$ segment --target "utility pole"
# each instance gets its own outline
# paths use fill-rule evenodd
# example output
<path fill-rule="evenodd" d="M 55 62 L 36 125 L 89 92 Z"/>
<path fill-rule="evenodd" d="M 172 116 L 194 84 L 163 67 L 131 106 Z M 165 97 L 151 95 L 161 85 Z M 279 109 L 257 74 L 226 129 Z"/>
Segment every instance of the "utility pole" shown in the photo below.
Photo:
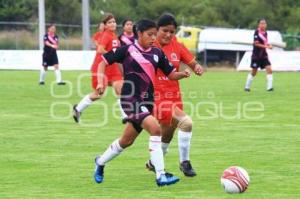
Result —
<path fill-rule="evenodd" d="M 44 40 L 43 38 L 45 34 L 45 1 L 43 0 L 39 0 L 38 3 L 38 10 L 39 26 L 39 49 L 42 50 L 44 45 Z"/>
<path fill-rule="evenodd" d="M 82 0 L 82 34 L 83 50 L 89 50 L 90 48 L 90 24 L 89 7 L 89 0 Z"/>

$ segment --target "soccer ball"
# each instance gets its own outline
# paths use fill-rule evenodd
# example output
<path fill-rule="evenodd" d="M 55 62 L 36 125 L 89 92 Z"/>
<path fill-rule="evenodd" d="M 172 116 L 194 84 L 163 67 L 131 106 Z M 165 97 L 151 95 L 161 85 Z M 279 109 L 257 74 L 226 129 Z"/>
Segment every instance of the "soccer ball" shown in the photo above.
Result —
<path fill-rule="evenodd" d="M 240 167 L 236 166 L 232 166 L 224 170 L 223 174 L 221 178 L 221 183 L 224 189 L 227 193 L 243 193 L 248 187 L 250 180 L 249 176 L 246 170 Z"/>

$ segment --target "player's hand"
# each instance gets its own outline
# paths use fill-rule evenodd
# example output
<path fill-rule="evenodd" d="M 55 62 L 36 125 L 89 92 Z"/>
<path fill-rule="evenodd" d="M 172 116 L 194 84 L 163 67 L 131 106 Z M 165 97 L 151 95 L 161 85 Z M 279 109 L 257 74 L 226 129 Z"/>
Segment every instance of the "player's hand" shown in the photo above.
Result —
<path fill-rule="evenodd" d="M 187 78 L 191 76 L 191 73 L 189 69 L 184 69 L 186 70 L 182 71 L 184 79 L 185 78 Z"/>
<path fill-rule="evenodd" d="M 200 64 L 196 64 L 194 68 L 194 70 L 195 74 L 201 76 L 203 73 L 204 72 L 203 68 Z"/>
<path fill-rule="evenodd" d="M 271 49 L 274 47 L 270 44 L 268 44 L 267 43 L 266 48 Z"/>
<path fill-rule="evenodd" d="M 102 83 L 98 83 L 97 87 L 96 88 L 98 94 L 101 95 L 103 94 L 105 89 L 103 84 Z"/>
<path fill-rule="evenodd" d="M 268 46 L 268 49 L 273 49 L 273 46 L 270 44 L 266 45 Z"/>
<path fill-rule="evenodd" d="M 56 45 L 52 45 L 52 48 L 57 49 L 59 47 Z"/>

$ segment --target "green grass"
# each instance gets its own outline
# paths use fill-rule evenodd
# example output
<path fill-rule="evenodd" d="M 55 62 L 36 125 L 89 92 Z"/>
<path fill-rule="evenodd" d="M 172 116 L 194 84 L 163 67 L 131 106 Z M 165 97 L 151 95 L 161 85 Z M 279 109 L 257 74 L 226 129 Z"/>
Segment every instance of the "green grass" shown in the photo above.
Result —
<path fill-rule="evenodd" d="M 186 105 L 186 112 L 192 115 L 194 122 L 191 156 L 193 164 L 199 176 L 193 178 L 185 178 L 178 168 L 177 137 L 173 141 L 165 161 L 167 169 L 180 177 L 181 181 L 173 186 L 160 188 L 155 185 L 153 174 L 145 170 L 144 164 L 149 157 L 148 150 L 148 136 L 144 131 L 133 145 L 120 156 L 107 165 L 104 184 L 97 184 L 93 182 L 94 157 L 105 150 L 108 145 L 121 134 L 123 127 L 118 119 L 113 117 L 109 109 L 108 125 L 101 127 L 91 126 L 104 120 L 104 109 L 94 103 L 82 116 L 82 120 L 86 125 L 75 124 L 69 115 L 70 105 L 79 101 L 77 79 L 82 72 L 63 72 L 64 79 L 73 83 L 73 88 L 53 85 L 54 92 L 61 95 L 71 93 L 70 97 L 60 98 L 51 96 L 51 83 L 54 79 L 53 71 L 48 72 L 45 86 L 37 86 L 38 71 L 0 71 L 0 198 L 146 198 L 203 198 L 208 199 L 219 198 L 289 199 L 300 198 L 300 111 L 300 81 L 298 73 L 274 73 L 275 92 L 269 93 L 265 91 L 265 75 L 261 72 L 253 83 L 252 91 L 248 94 L 243 91 L 246 73 L 232 72 L 208 72 L 201 78 L 194 77 L 182 81 L 182 90 L 197 93 L 192 95 L 185 94 L 184 101 L 194 104 L 203 103 L 195 112 Z M 249 172 L 251 179 L 250 187 L 245 193 L 236 195 L 225 194 L 220 185 L 220 176 L 223 170 L 232 165 L 238 165 L 243 167 Z M 221 106 L 223 115 L 232 116 L 236 115 L 237 107 L 241 106 L 241 112 L 245 111 L 246 103 L 261 103 L 264 109 L 246 113 L 252 117 L 264 114 L 260 119 L 250 119 L 242 115 L 231 119 L 223 117 L 209 118 L 214 111 L 220 116 Z M 82 80 L 81 93 L 87 93 L 91 90 L 88 76 Z M 66 119 L 51 118 L 50 107 L 52 103 L 66 103 L 55 108 L 55 115 Z M 111 93 L 103 101 L 111 108 L 115 100 Z M 256 105 L 250 104 L 252 108 L 260 108 Z"/>

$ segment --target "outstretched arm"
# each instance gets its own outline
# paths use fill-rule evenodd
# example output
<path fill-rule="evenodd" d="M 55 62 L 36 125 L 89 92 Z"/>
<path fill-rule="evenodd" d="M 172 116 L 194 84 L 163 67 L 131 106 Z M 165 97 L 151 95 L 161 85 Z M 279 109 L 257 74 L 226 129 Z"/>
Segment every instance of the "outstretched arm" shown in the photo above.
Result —
<path fill-rule="evenodd" d="M 181 80 L 179 79 L 190 77 L 190 73 L 189 69 L 185 69 L 184 71 L 178 72 L 177 73 L 174 69 L 168 76 L 168 78 L 171 80 Z"/>
<path fill-rule="evenodd" d="M 98 66 L 97 76 L 98 82 L 98 86 L 97 84 L 96 90 L 99 95 L 102 95 L 103 94 L 105 89 L 104 86 L 104 75 L 106 64 L 103 60 Z"/>
<path fill-rule="evenodd" d="M 195 74 L 201 76 L 204 72 L 203 68 L 195 59 L 187 65 L 193 70 Z"/>

